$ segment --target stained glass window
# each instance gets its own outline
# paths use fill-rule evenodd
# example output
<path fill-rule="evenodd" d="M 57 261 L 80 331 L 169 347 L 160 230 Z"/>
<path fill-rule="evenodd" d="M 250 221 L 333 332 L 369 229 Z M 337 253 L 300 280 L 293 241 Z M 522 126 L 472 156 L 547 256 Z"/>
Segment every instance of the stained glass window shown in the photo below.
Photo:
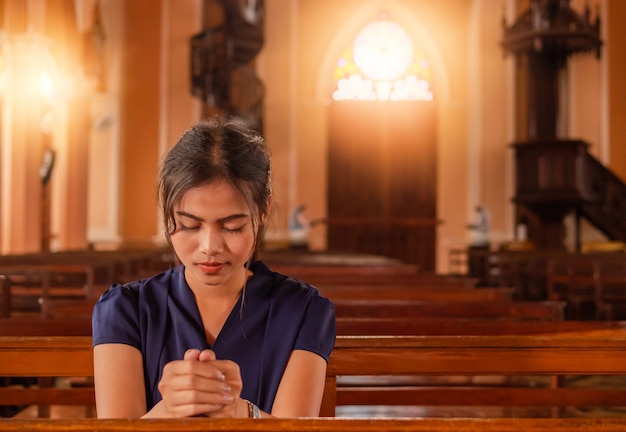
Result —
<path fill-rule="evenodd" d="M 369 24 L 358 33 L 352 45 L 346 49 L 338 61 L 334 74 L 336 85 L 333 95 L 333 100 L 432 100 L 433 96 L 429 84 L 430 73 L 428 61 L 415 48 L 409 34 L 399 24 L 387 19 L 380 19 Z"/>

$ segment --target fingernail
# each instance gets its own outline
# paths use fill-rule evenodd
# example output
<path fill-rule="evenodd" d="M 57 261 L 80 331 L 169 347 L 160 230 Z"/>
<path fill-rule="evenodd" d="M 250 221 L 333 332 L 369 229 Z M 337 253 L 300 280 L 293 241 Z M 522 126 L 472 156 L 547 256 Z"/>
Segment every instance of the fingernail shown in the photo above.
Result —
<path fill-rule="evenodd" d="M 234 398 L 232 394 L 224 394 L 223 396 L 223 400 L 227 402 L 231 402 L 235 399 Z"/>
<path fill-rule="evenodd" d="M 231 391 L 231 387 L 227 385 L 224 385 L 222 388 L 225 393 L 230 393 Z"/>

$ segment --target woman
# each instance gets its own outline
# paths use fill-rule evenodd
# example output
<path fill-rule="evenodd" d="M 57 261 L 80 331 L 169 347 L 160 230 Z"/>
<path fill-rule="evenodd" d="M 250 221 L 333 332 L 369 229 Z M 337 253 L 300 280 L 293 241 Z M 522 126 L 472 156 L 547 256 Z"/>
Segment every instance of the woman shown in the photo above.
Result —
<path fill-rule="evenodd" d="M 150 278 L 121 285 L 115 284 L 98 300 L 93 313 L 94 366 L 97 414 L 99 418 L 165 418 L 195 416 L 220 417 L 307 417 L 319 415 L 328 358 L 335 343 L 335 316 L 333 304 L 310 285 L 271 271 L 255 256 L 268 217 L 271 198 L 269 153 L 263 139 L 235 119 L 223 120 L 213 119 L 198 124 L 186 132 L 164 158 L 159 173 L 159 196 L 166 236 L 181 264 L 176 267 Z"/>

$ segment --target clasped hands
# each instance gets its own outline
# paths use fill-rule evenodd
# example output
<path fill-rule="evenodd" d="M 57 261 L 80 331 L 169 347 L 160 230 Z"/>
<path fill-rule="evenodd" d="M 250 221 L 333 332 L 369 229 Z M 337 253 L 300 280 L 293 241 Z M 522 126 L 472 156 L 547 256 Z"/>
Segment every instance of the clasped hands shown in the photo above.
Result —
<path fill-rule="evenodd" d="M 163 408 L 169 417 L 188 417 L 202 415 L 210 417 L 247 417 L 247 403 L 240 398 L 242 387 L 242 381 L 239 367 L 235 362 L 228 360 L 217 360 L 214 352 L 209 350 L 188 349 L 181 360 L 174 360 L 165 365 L 161 379 L 158 386 L 162 397 Z"/>

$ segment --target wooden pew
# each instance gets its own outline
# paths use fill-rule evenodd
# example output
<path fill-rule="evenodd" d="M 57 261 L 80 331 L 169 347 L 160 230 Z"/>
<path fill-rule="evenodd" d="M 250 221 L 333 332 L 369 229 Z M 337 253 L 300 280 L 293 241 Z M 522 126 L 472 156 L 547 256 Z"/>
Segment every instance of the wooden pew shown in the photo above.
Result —
<path fill-rule="evenodd" d="M 32 303 L 41 305 L 50 299 L 59 297 L 90 298 L 96 298 L 100 290 L 95 283 L 95 270 L 93 266 L 85 264 L 21 264 L 23 265 L 0 266 L 0 279 L 2 279 L 2 302 L 0 306 L 0 316 L 10 316 L 14 308 L 14 298 L 19 297 L 30 299 Z"/>
<path fill-rule="evenodd" d="M 336 317 L 337 334 L 343 336 L 384 335 L 398 336 L 411 335 L 460 335 L 553 335 L 578 332 L 600 336 L 626 330 L 626 321 L 578 321 L 571 320 L 555 321 L 505 319 L 498 320 L 475 318 L 408 317 L 384 317 Z M 35 317 L 10 317 L 0 318 L 0 335 L 5 336 L 91 336 L 91 317 L 84 315 L 51 318 Z"/>
<path fill-rule="evenodd" d="M 402 318 L 398 317 L 383 318 L 369 317 L 336 317 L 337 335 L 346 336 L 387 335 L 392 336 L 412 336 L 429 335 L 433 336 L 498 335 L 534 335 L 541 336 L 578 333 L 582 333 L 599 337 L 626 332 L 626 321 L 592 321 L 568 320 L 560 321 L 502 320 L 458 318 L 454 319 L 435 317 Z M 0 319 L 0 333 L 2 330 L 2 323 Z"/>
<path fill-rule="evenodd" d="M 275 266 L 270 269 L 289 276 L 300 279 L 314 285 L 323 285 L 327 284 L 346 285 L 352 284 L 363 285 L 377 284 L 382 285 L 413 285 L 436 286 L 440 285 L 476 287 L 476 279 L 462 276 L 456 276 L 412 271 L 411 269 L 398 268 L 391 266 L 308 266 L 301 267 L 295 266 Z"/>
<path fill-rule="evenodd" d="M 536 388 L 423 387 L 392 387 L 387 383 L 382 387 L 361 387 L 344 378 L 368 376 L 417 376 L 482 375 L 510 376 L 539 375 L 626 375 L 626 336 L 621 329 L 613 334 L 600 337 L 594 334 L 576 333 L 554 336 L 410 336 L 403 337 L 342 336 L 338 338 L 328 366 L 322 411 L 323 416 L 334 416 L 337 405 L 367 405 L 474 406 L 485 405 L 508 406 L 626 406 L 626 389 L 550 387 Z M 66 377 L 93 376 L 91 341 L 90 337 L 0 337 L 0 376 L 19 377 Z M 13 404 L 93 404 L 93 390 L 88 388 L 59 389 L 55 388 L 0 388 L 0 405 Z"/>
<path fill-rule="evenodd" d="M 152 275 L 173 265 L 172 255 L 160 249 L 149 250 L 138 250 L 104 251 L 82 250 L 20 254 L 0 256 L 0 280 L 2 291 L 0 299 L 0 316 L 9 316 L 13 310 L 19 311 L 21 303 L 26 306 L 26 311 L 40 308 L 45 315 L 45 304 L 49 299 L 66 298 L 79 298 L 84 295 L 88 298 L 97 298 L 103 290 L 115 282 L 123 282 Z"/>
<path fill-rule="evenodd" d="M 448 286 L 431 286 L 427 287 L 398 285 L 316 285 L 322 294 L 332 300 L 348 299 L 378 300 L 382 299 L 428 301 L 448 301 L 452 302 L 463 301 L 467 302 L 476 301 L 480 302 L 489 301 L 512 301 L 514 294 L 513 289 L 501 288 L 475 288 Z"/>
<path fill-rule="evenodd" d="M 487 301 L 466 301 L 460 297 L 458 301 L 420 300 L 390 299 L 340 299 L 332 299 L 335 306 L 337 318 L 386 318 L 407 319 L 430 318 L 459 319 L 475 319 L 533 321 L 561 321 L 564 317 L 564 302 L 547 301 L 543 302 L 537 302 L 499 301 L 495 300 Z M 57 300 L 48 302 L 44 318 L 54 319 L 75 318 L 81 317 L 86 320 L 90 319 L 95 300 Z"/>
<path fill-rule="evenodd" d="M 95 396 L 92 386 L 59 388 L 53 385 L 54 381 L 59 378 L 87 378 L 88 383 L 93 377 L 93 359 L 91 345 L 91 337 L 0 337 L 0 377 L 27 378 L 43 385 L 33 387 L 27 385 L 22 387 L 16 386 L 0 387 L 0 406 L 19 406 L 38 405 L 41 410 L 38 415 L 47 416 L 50 405 L 95 406 Z"/>
<path fill-rule="evenodd" d="M 385 318 L 398 317 L 411 318 L 428 317 L 451 318 L 471 318 L 494 319 L 542 320 L 551 321 L 563 319 L 564 303 L 551 301 L 541 302 L 505 301 L 473 302 L 455 301 L 457 302 L 437 301 L 391 300 L 338 299 L 334 301 L 337 317 L 372 317 Z"/>
<path fill-rule="evenodd" d="M 91 317 L 87 315 L 78 315 L 76 316 L 67 316 L 52 318 L 48 318 L 37 316 L 32 317 L 28 316 L 0 317 L 0 335 L 5 336 L 91 336 L 92 332 L 92 326 Z"/>
<path fill-rule="evenodd" d="M 469 301 L 459 298 L 455 301 L 428 300 L 384 299 L 360 299 L 338 298 L 333 300 L 337 317 L 403 318 L 410 319 L 429 317 L 447 318 L 507 320 L 532 320 L 555 321 L 563 320 L 565 303 L 553 301 L 538 302 L 504 301 L 493 300 L 489 301 Z M 93 300 L 69 300 L 67 301 L 50 301 L 46 317 L 57 318 L 72 316 L 90 317 L 94 304 Z"/>
<path fill-rule="evenodd" d="M 626 423 L 623 419 L 607 418 L 530 419 L 526 418 L 488 419 L 426 419 L 422 418 L 410 419 L 349 419 L 327 418 L 271 419 L 220 419 L 187 418 L 183 419 L 161 419 L 153 420 L 131 419 L 70 419 L 26 420 L 0 419 L 0 429 L 5 432 L 126 432 L 130 431 L 141 432 L 245 432 L 249 431 L 268 432 L 478 432 L 626 432 Z"/>
<path fill-rule="evenodd" d="M 62 298 L 97 298 L 111 283 L 140 278 L 169 267 L 161 251 L 99 251 L 81 250 L 50 253 L 35 253 L 0 256 L 0 278 L 2 293 L 0 300 L 0 316 L 9 316 L 14 309 L 19 310 L 16 300 L 20 300 L 28 312 L 51 299 Z M 41 310 L 45 314 L 45 306 Z"/>
<path fill-rule="evenodd" d="M 151 250 L 71 250 L 55 252 L 41 252 L 0 256 L 0 268 L 13 266 L 30 265 L 74 264 L 91 265 L 97 268 L 96 275 L 98 282 L 107 283 L 114 281 L 119 282 L 126 275 L 133 276 L 166 268 L 172 265 L 170 254 L 158 248 Z"/>
<path fill-rule="evenodd" d="M 272 419 L 219 419 L 187 418 L 183 419 L 161 419 L 153 420 L 131 419 L 66 419 L 28 420 L 0 419 L 0 429 L 5 432 L 130 432 L 241 432 L 253 431 L 264 432 L 478 432 L 626 432 L 626 423 L 623 419 L 613 418 L 600 418 L 535 419 L 523 418 L 489 419 L 450 418 L 446 419 L 405 418 L 397 419 L 348 419 L 326 418 Z"/>
<path fill-rule="evenodd" d="M 626 335 L 620 330 L 614 335 L 600 337 L 581 333 L 553 336 L 378 336 L 353 336 L 339 337 L 329 363 L 321 415 L 334 416 L 337 405 L 375 405 L 478 406 L 492 405 L 503 406 L 595 407 L 600 406 L 626 406 L 626 389 L 586 388 L 559 387 L 556 380 L 549 388 L 510 387 L 478 388 L 474 386 L 462 388 L 444 387 L 392 387 L 386 378 L 383 387 L 360 387 L 357 380 L 339 385 L 343 377 L 391 376 L 458 375 L 485 375 L 508 376 L 541 375 L 563 376 L 572 375 L 626 375 Z"/>

